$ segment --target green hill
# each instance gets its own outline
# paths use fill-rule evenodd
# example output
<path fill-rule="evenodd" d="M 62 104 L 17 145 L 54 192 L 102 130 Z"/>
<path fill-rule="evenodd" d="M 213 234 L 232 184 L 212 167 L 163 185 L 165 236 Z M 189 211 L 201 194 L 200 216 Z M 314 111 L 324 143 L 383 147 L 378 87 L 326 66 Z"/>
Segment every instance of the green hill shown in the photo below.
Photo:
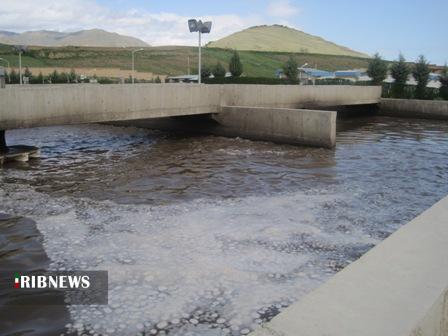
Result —
<path fill-rule="evenodd" d="M 284 52 L 307 53 L 333 55 L 341 55 L 359 57 L 368 57 L 366 54 L 352 50 L 348 48 L 325 40 L 320 37 L 311 35 L 295 29 L 279 25 L 268 26 L 264 25 L 249 28 L 208 44 L 209 47 L 218 48 L 244 50 L 263 51 Z"/>
<path fill-rule="evenodd" d="M 24 67 L 42 67 L 51 68 L 55 67 L 78 68 L 120 68 L 126 70 L 131 69 L 131 49 L 95 47 L 30 47 L 22 57 L 22 63 Z M 362 57 L 340 56 L 304 53 L 245 51 L 241 51 L 240 56 L 244 69 L 244 75 L 251 77 L 275 77 L 275 71 L 280 68 L 292 55 L 299 64 L 307 63 L 311 66 L 330 71 L 357 68 L 366 68 L 369 59 Z M 190 59 L 191 73 L 196 73 L 197 65 L 197 48 L 181 46 L 166 46 L 164 47 L 146 47 L 143 51 L 136 54 L 135 67 L 137 71 L 153 73 L 163 75 L 181 75 L 187 73 L 188 58 Z M 232 54 L 231 50 L 212 48 L 203 48 L 203 66 L 214 66 L 219 60 L 227 68 Z M 18 68 L 18 56 L 10 46 L 0 44 L 0 58 L 6 59 L 12 67 Z M 0 61 L 0 67 L 6 62 Z"/>

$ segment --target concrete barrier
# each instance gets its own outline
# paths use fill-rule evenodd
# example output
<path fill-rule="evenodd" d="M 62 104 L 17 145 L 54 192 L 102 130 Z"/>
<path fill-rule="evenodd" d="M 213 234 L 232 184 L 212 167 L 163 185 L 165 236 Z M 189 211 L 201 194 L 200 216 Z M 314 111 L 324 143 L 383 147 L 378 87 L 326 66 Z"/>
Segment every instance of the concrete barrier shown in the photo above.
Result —
<path fill-rule="evenodd" d="M 401 228 L 377 246 L 297 303 L 289 307 L 264 326 L 252 333 L 252 336 L 344 336 L 352 335 L 361 336 L 448 336 L 448 197 L 445 197 L 428 210 Z"/>
<path fill-rule="evenodd" d="M 248 106 L 286 108 L 313 108 L 329 106 L 356 105 L 377 104 L 381 96 L 381 87 L 377 86 L 354 86 L 332 85 L 241 85 L 221 85 L 221 98 L 220 105 L 225 106 Z"/>
<path fill-rule="evenodd" d="M 238 136 L 258 140 L 266 140 L 278 142 L 326 147 L 331 148 L 335 146 L 336 136 L 336 118 L 337 112 L 333 111 L 327 111 L 296 109 L 258 107 L 223 106 L 220 113 L 212 117 L 222 126 L 219 130 L 220 134 L 225 135 Z"/>
<path fill-rule="evenodd" d="M 132 84 L 116 85 L 72 84 L 70 85 L 10 85 L 0 91 L 0 129 L 8 129 L 66 124 L 87 123 L 142 119 L 211 113 L 219 112 L 219 106 L 248 106 L 286 108 L 304 108 L 308 106 L 325 106 L 371 104 L 378 103 L 380 95 L 380 87 L 356 86 L 331 86 L 267 85 L 208 85 L 186 84 Z"/>
<path fill-rule="evenodd" d="M 379 106 L 379 113 L 383 115 L 398 117 L 416 118 L 439 119 L 448 120 L 448 101 L 428 100 L 402 99 L 387 99 L 381 98 Z"/>
<path fill-rule="evenodd" d="M 47 85 L 9 86 L 0 90 L 0 129 L 5 129 L 67 124 L 89 123 L 122 120 L 133 120 L 138 119 L 200 114 L 214 112 L 218 112 L 220 91 L 219 87 L 208 85 L 203 86 L 184 84 L 154 84 L 110 85 L 72 84 L 70 85 Z"/>

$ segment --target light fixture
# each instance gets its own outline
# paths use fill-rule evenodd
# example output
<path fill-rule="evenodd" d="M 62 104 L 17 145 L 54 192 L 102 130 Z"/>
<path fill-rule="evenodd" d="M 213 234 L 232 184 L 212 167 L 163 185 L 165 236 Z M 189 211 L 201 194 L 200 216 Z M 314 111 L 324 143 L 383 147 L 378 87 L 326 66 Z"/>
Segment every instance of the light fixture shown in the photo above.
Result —
<path fill-rule="evenodd" d="M 202 34 L 206 34 L 211 32 L 212 25 L 212 21 L 202 22 L 201 20 L 191 19 L 189 21 L 188 19 L 188 24 L 190 32 L 198 32 L 199 37 L 198 58 L 198 83 L 201 84 L 201 36 Z"/>

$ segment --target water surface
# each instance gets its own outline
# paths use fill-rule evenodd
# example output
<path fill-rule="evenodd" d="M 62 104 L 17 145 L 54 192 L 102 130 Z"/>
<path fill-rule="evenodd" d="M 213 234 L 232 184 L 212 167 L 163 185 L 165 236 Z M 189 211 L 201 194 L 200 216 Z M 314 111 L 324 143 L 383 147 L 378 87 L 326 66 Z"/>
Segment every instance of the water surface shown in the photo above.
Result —
<path fill-rule="evenodd" d="M 186 136 L 139 129 L 97 125 L 69 126 L 10 131 L 7 138 L 11 144 L 23 143 L 42 147 L 42 158 L 36 161 L 9 164 L 0 171 L 0 212 L 34 221 L 42 240 L 42 250 L 48 259 L 47 269 L 69 270 L 73 269 L 108 270 L 110 282 L 109 306 L 68 306 L 67 332 L 87 332 L 105 335 L 167 334 L 172 335 L 244 335 L 303 296 L 448 193 L 448 124 L 443 122 L 379 117 L 366 117 L 340 121 L 336 150 L 309 148 L 210 136 Z M 30 326 L 19 318 L 15 326 Z M 44 334 L 36 324 L 34 334 Z M 17 220 L 16 230 L 21 230 L 22 224 Z M 0 221 L 0 230 L 3 235 L 5 227 Z"/>

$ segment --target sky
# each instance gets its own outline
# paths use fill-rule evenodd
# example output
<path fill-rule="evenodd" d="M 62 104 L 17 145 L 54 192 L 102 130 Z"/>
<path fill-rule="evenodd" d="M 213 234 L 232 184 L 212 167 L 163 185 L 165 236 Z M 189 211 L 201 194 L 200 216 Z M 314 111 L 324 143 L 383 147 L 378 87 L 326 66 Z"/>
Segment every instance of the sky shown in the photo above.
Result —
<path fill-rule="evenodd" d="M 378 52 L 385 58 L 391 60 L 396 59 L 401 51 L 408 60 L 414 60 L 422 53 L 431 63 L 442 64 L 448 61 L 448 0 L 377 0 L 373 1 L 361 0 L 257 0 L 195 1 L 168 0 L 162 1 L 138 0 L 0 0 L 0 30 L 19 32 L 34 30 L 76 31 L 83 29 L 99 28 L 139 38 L 152 45 L 197 45 L 197 36 L 188 32 L 187 19 L 194 18 L 213 21 L 212 33 L 203 37 L 205 42 L 218 39 L 251 26 L 265 24 L 283 24 L 323 38 L 346 47 L 369 54 Z"/>

